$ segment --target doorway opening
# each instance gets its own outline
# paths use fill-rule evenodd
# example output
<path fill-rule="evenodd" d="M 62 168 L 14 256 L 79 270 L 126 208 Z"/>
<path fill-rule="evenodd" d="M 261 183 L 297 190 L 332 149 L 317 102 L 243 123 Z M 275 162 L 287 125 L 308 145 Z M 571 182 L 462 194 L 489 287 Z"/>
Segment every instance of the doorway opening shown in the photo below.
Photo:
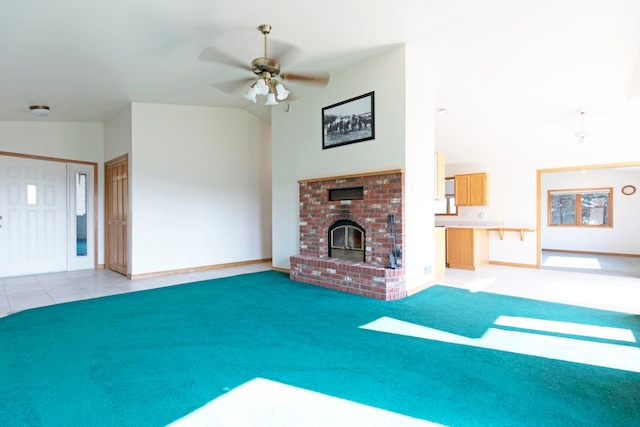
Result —
<path fill-rule="evenodd" d="M 543 269 L 578 271 L 588 273 L 640 277 L 640 235 L 635 224 L 636 220 L 637 203 L 627 189 L 630 183 L 638 182 L 640 178 L 640 161 L 627 163 L 579 166 L 539 170 L 537 178 L 538 216 L 537 267 Z M 549 200 L 549 194 L 558 189 L 604 188 L 610 188 L 611 223 L 600 226 L 592 221 L 585 222 L 585 215 L 579 216 L 582 220 L 573 225 L 559 226 L 554 223 L 551 211 L 553 207 Z M 580 213 L 580 209 L 576 209 L 576 215 Z"/>

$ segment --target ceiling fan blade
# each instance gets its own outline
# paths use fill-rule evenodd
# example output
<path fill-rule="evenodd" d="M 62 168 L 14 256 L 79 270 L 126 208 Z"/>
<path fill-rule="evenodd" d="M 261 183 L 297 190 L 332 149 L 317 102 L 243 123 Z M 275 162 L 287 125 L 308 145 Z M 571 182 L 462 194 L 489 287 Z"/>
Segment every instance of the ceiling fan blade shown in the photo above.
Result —
<path fill-rule="evenodd" d="M 283 79 L 289 81 L 316 85 L 324 87 L 328 84 L 330 77 L 329 73 L 317 74 L 302 74 L 290 73 L 282 73 L 281 75 Z"/>
<path fill-rule="evenodd" d="M 299 98 L 294 92 L 290 91 L 287 97 L 283 100 L 277 100 L 281 103 L 287 103 L 295 101 L 299 99 Z"/>
<path fill-rule="evenodd" d="M 252 77 L 253 78 L 244 78 L 220 83 L 216 83 L 212 84 L 212 86 L 226 93 L 235 95 L 249 88 L 251 83 L 255 82 L 256 78 Z"/>
<path fill-rule="evenodd" d="M 289 64 L 296 61 L 294 60 L 302 55 L 302 50 L 295 45 L 276 40 L 269 40 L 267 54 L 269 57 L 273 58 L 278 61 L 281 65 L 285 64 Z"/>
<path fill-rule="evenodd" d="M 227 65 L 245 70 L 251 71 L 251 68 L 245 63 L 235 58 L 220 50 L 213 47 L 208 47 L 203 50 L 198 56 L 198 60 L 203 61 L 220 63 L 221 64 Z"/>

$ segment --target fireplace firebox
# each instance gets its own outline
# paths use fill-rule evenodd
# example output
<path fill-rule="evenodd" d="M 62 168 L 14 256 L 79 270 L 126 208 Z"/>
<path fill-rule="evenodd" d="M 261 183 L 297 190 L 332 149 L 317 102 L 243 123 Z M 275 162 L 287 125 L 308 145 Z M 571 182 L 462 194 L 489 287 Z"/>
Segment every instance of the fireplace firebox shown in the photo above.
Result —
<path fill-rule="evenodd" d="M 339 220 L 332 224 L 328 232 L 329 245 L 328 246 L 328 257 L 360 262 L 365 262 L 364 252 L 365 230 L 356 223 L 349 220 Z"/>

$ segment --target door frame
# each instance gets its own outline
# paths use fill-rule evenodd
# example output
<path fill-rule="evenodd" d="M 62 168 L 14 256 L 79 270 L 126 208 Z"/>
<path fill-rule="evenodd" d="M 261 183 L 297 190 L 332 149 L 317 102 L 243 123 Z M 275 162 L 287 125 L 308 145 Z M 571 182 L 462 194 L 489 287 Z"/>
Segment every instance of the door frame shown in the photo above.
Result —
<path fill-rule="evenodd" d="M 56 162 L 69 163 L 88 165 L 93 167 L 93 191 L 94 195 L 93 200 L 93 245 L 94 259 L 93 261 L 94 269 L 96 269 L 98 265 L 98 206 L 98 163 L 73 159 L 61 158 L 20 153 L 0 151 L 0 155 L 6 156 L 48 161 Z M 69 264 L 67 261 L 67 269 Z"/>
<path fill-rule="evenodd" d="M 622 162 L 620 163 L 574 166 L 543 169 L 537 170 L 537 234 L 537 268 L 541 270 L 542 252 L 541 242 L 542 238 L 541 224 L 542 212 L 542 189 L 542 174 L 547 173 L 551 173 L 599 169 L 612 169 L 628 167 L 636 167 L 640 166 L 640 162 Z"/>

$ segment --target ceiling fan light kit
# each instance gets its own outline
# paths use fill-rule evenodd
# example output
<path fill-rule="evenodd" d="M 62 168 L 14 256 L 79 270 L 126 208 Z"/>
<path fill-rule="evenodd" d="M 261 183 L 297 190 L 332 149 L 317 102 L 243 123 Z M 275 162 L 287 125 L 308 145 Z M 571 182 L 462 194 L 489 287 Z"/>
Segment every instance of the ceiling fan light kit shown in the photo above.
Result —
<path fill-rule="evenodd" d="M 254 83 L 243 95 L 243 97 L 247 100 L 252 102 L 255 103 L 257 102 L 256 96 L 257 94 L 255 89 L 255 85 Z"/>
<path fill-rule="evenodd" d="M 254 89 L 257 95 L 267 95 L 269 92 L 269 87 L 265 81 L 267 79 L 261 78 L 259 78 L 255 84 Z"/>
<path fill-rule="evenodd" d="M 278 83 L 275 87 L 277 94 L 277 99 L 280 100 L 285 100 L 288 96 L 290 92 L 280 83 Z"/>
<path fill-rule="evenodd" d="M 265 105 L 270 105 L 268 106 L 274 105 L 278 105 L 278 103 L 276 100 L 275 94 L 273 93 L 268 93 L 267 98 Z"/>

